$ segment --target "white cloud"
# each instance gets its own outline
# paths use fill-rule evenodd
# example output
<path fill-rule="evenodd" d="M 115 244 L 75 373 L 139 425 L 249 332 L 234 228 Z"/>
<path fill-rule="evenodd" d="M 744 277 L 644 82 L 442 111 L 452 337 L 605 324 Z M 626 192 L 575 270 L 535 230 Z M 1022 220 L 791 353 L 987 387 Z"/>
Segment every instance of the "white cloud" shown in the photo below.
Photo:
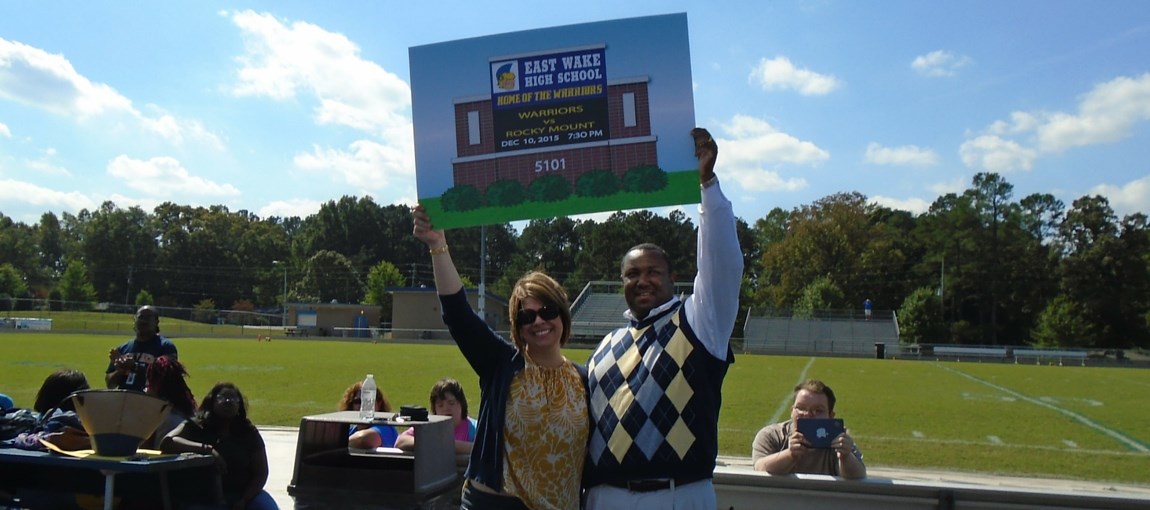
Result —
<path fill-rule="evenodd" d="M 232 15 L 232 20 L 244 35 L 246 53 L 236 59 L 242 66 L 238 73 L 238 82 L 231 91 L 238 96 L 264 96 L 278 100 L 290 99 L 303 91 L 313 95 L 318 102 L 315 112 L 315 121 L 319 124 L 333 124 L 346 126 L 380 136 L 409 123 L 410 91 L 409 85 L 395 74 L 360 56 L 360 48 L 342 34 L 332 33 L 307 22 L 296 22 L 286 25 L 269 14 L 242 11 Z"/>
<path fill-rule="evenodd" d="M 1120 77 L 1097 86 L 1083 97 L 1076 115 L 1058 112 L 1051 115 L 1037 128 L 1038 147 L 1045 152 L 1059 152 L 1072 147 L 1114 142 L 1129 135 L 1133 125 L 1140 121 L 1150 120 L 1150 72 L 1136 78 Z"/>
<path fill-rule="evenodd" d="M 77 211 L 85 208 L 92 209 L 99 205 L 97 201 L 79 192 L 63 192 L 39 186 L 27 182 L 8 179 L 0 181 L 0 202 L 7 204 L 24 204 L 34 206 L 42 210 L 58 210 Z"/>
<path fill-rule="evenodd" d="M 39 159 L 33 160 L 25 160 L 24 163 L 26 167 L 42 175 L 58 177 L 71 177 L 72 175 L 66 168 L 56 165 L 51 161 L 58 152 L 53 148 L 49 147 L 43 151 L 43 155 Z"/>
<path fill-rule="evenodd" d="M 612 210 L 581 214 L 571 216 L 570 219 L 574 221 L 593 221 L 597 223 L 602 223 L 606 221 L 617 212 L 629 213 L 635 211 L 646 210 L 659 217 L 668 217 L 674 212 L 682 213 L 685 217 L 696 224 L 698 224 L 699 206 L 695 204 L 683 205 L 623 210 L 616 211 Z M 523 230 L 528 225 L 528 221 L 512 222 L 512 226 L 521 234 Z M 729 195 L 731 191 L 723 190 Z"/>
<path fill-rule="evenodd" d="M 885 147 L 872 141 L 867 147 L 864 160 L 868 163 L 883 165 L 916 166 L 932 166 L 938 163 L 938 156 L 932 149 L 919 147 L 914 145 L 906 145 L 898 147 Z"/>
<path fill-rule="evenodd" d="M 737 190 L 747 192 L 776 191 L 797 191 L 807 188 L 809 184 L 805 179 L 800 177 L 792 178 L 784 178 L 779 172 L 771 170 L 750 168 L 733 168 L 730 172 L 724 170 L 724 174 L 730 174 L 738 186 Z"/>
<path fill-rule="evenodd" d="M 1145 212 L 1150 211 L 1150 174 L 1120 186 L 1105 184 L 1101 184 L 1092 188 L 1087 195 L 1101 195 L 1107 197 L 1111 206 L 1119 217 L 1138 212 Z"/>
<path fill-rule="evenodd" d="M 141 116 L 140 121 L 145 128 L 162 136 L 178 146 L 182 145 L 190 139 L 195 140 L 209 147 L 221 151 L 225 149 L 225 145 L 220 138 L 206 129 L 200 121 L 191 119 L 179 119 L 167 113 L 157 112 L 157 117 L 149 117 Z M 153 110 L 159 110 L 153 106 Z"/>
<path fill-rule="evenodd" d="M 103 116 L 125 115 L 134 120 L 143 128 L 178 144 L 188 137 L 204 140 L 214 147 L 221 147 L 219 140 L 196 123 L 169 117 L 151 118 L 133 107 L 132 101 L 108 85 L 93 82 L 79 73 L 64 56 L 50 53 L 38 48 L 0 38 L 0 97 L 66 117 L 73 117 L 81 121 Z"/>
<path fill-rule="evenodd" d="M 773 59 L 763 58 L 751 72 L 749 79 L 751 83 L 757 84 L 765 90 L 780 90 L 793 89 L 804 95 L 823 95 L 828 94 L 840 86 L 839 80 L 832 76 L 820 74 L 810 70 L 796 68 L 787 57 L 778 57 Z"/>
<path fill-rule="evenodd" d="M 293 160 L 300 169 L 320 172 L 333 173 L 344 182 L 366 191 L 383 190 L 394 192 L 394 188 L 401 186 L 410 186 L 414 184 L 414 151 L 378 143 L 368 140 L 361 140 L 351 143 L 348 150 L 314 147 L 312 153 L 298 153 Z M 406 136 L 408 143 L 407 147 L 412 147 L 410 131 Z"/>
<path fill-rule="evenodd" d="M 764 165 L 779 164 L 816 164 L 829 158 L 829 154 L 811 142 L 800 140 L 793 136 L 776 130 L 765 121 L 745 115 L 735 115 L 731 121 L 719 128 L 730 138 L 717 138 L 724 177 L 731 177 L 746 191 L 767 191 L 771 190 L 794 191 L 807 187 L 807 182 L 801 178 L 784 178 L 775 170 L 764 168 Z"/>
<path fill-rule="evenodd" d="M 992 122 L 982 134 L 964 143 L 960 149 L 964 162 L 969 167 L 994 171 L 1029 170 L 1038 157 L 1046 154 L 1059 153 L 1071 148 L 1115 142 L 1129 136 L 1137 123 L 1150 120 L 1150 72 L 1137 77 L 1119 77 L 1096 86 L 1082 97 L 1075 114 L 1063 112 L 1012 112 L 1009 119 Z"/>
<path fill-rule="evenodd" d="M 118 207 L 122 209 L 133 207 L 138 207 L 145 211 L 152 211 L 158 206 L 165 202 L 165 200 L 153 197 L 133 197 L 114 192 L 112 195 L 102 200 L 112 202 Z M 193 203 L 187 205 L 197 205 Z"/>
<path fill-rule="evenodd" d="M 911 64 L 912 69 L 923 75 L 931 77 L 939 77 L 954 76 L 958 70 L 970 64 L 973 61 L 969 57 L 952 53 L 944 50 L 937 50 L 926 54 L 915 57 Z"/>
<path fill-rule="evenodd" d="M 924 213 L 928 211 L 931 203 L 919 198 L 899 199 L 882 196 L 875 196 L 870 199 L 873 202 L 891 209 L 904 210 L 916 215 Z"/>
<path fill-rule="evenodd" d="M 28 160 L 24 162 L 26 166 L 40 174 L 49 176 L 66 177 L 70 177 L 73 175 L 66 168 L 53 164 L 43 159 L 39 160 Z"/>
<path fill-rule="evenodd" d="M 8 126 L 0 121 L 0 136 L 2 136 L 6 138 L 11 138 L 11 132 Z"/>
<path fill-rule="evenodd" d="M 991 135 L 984 135 L 965 141 L 960 147 L 959 151 L 962 161 L 967 167 L 991 172 L 1004 173 L 1021 170 L 1028 171 L 1032 169 L 1034 161 L 1037 157 L 1037 151 L 1027 148 L 1014 141 Z"/>
<path fill-rule="evenodd" d="M 415 196 L 413 187 L 412 194 L 408 195 L 401 195 L 397 196 L 391 201 L 388 203 L 395 205 L 405 205 L 411 207 L 418 205 L 419 201 L 418 197 Z"/>
<path fill-rule="evenodd" d="M 791 135 L 778 131 L 765 121 L 754 117 L 743 115 L 735 115 L 730 122 L 720 127 L 723 131 L 734 138 L 728 142 L 729 148 L 720 146 L 721 153 L 737 161 L 780 162 L 803 164 L 811 164 L 829 159 L 829 153 L 808 141 L 803 141 Z"/>
<path fill-rule="evenodd" d="M 112 112 L 132 112 L 131 102 L 107 85 L 94 83 L 78 73 L 67 59 L 61 55 L 49 53 L 38 48 L 0 38 L 0 96 L 28 105 L 44 109 L 60 115 L 72 115 L 82 118 Z"/>
<path fill-rule="evenodd" d="M 1026 112 L 1012 112 L 1011 117 L 1009 121 L 996 121 L 986 130 L 988 134 L 1003 136 L 1010 135 L 1015 135 L 1030 132 L 1036 129 L 1040 124 L 1040 120 L 1036 115 Z"/>
<path fill-rule="evenodd" d="M 148 160 L 139 160 L 120 155 L 113 159 L 107 166 L 106 170 L 109 175 L 123 181 L 125 186 L 143 193 L 154 196 L 170 196 L 174 194 L 211 197 L 226 197 L 239 196 L 241 191 L 229 184 L 219 184 L 203 178 L 191 175 L 176 159 L 169 157 L 155 157 Z"/>
<path fill-rule="evenodd" d="M 609 219 L 616 211 L 603 211 L 599 212 L 573 215 L 569 218 L 574 221 L 593 221 L 597 223 L 602 223 Z M 528 222 L 524 221 L 518 232 L 522 233 L 523 228 L 527 226 Z"/>
<path fill-rule="evenodd" d="M 301 218 L 305 218 L 318 212 L 323 204 L 323 201 L 295 198 L 296 199 L 280 200 L 273 201 L 260 208 L 257 214 L 263 218 L 269 218 L 275 216 L 286 218 L 297 216 Z"/>
<path fill-rule="evenodd" d="M 949 181 L 939 182 L 929 185 L 928 189 L 938 196 L 953 193 L 957 195 L 965 191 L 970 186 L 970 179 L 966 176 L 959 176 Z"/>

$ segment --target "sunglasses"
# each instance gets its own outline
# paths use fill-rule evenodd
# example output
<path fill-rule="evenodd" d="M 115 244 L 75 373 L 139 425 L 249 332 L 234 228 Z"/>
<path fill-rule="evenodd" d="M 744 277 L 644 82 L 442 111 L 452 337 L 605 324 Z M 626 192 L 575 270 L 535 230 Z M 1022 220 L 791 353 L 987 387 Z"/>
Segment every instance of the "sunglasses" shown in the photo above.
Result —
<path fill-rule="evenodd" d="M 516 319 L 516 323 L 519 327 L 534 323 L 537 317 L 547 320 L 552 320 L 556 318 L 560 315 L 559 308 L 548 305 L 542 307 L 537 310 L 529 309 L 521 309 L 517 312 Z"/>

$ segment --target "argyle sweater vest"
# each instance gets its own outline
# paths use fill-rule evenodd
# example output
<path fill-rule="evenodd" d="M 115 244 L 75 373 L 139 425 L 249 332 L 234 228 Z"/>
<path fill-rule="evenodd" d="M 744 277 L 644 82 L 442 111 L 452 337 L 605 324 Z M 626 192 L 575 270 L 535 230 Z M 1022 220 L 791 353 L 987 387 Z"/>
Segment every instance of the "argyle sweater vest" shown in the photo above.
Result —
<path fill-rule="evenodd" d="M 609 334 L 593 354 L 588 365 L 590 406 L 593 428 L 589 442 L 584 484 L 589 487 L 605 482 L 663 478 L 712 478 L 717 456 L 717 433 L 722 383 L 734 354 L 728 349 L 725 360 L 713 357 L 690 328 L 681 305 Z"/>

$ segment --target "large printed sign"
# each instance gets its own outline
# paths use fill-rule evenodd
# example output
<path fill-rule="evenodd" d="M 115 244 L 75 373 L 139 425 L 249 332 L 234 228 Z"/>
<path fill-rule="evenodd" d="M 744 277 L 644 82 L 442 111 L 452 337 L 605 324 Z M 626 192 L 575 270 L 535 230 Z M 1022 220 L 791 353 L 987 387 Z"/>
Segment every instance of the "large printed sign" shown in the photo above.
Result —
<path fill-rule="evenodd" d="M 418 196 L 437 228 L 453 228 L 557 216 L 694 203 L 699 201 L 698 179 L 690 130 L 695 126 L 686 14 L 675 14 L 539 29 L 414 47 L 409 50 Z"/>
<path fill-rule="evenodd" d="M 609 138 L 608 100 L 604 49 L 598 47 L 557 53 L 496 58 L 491 62 L 492 103 L 495 139 L 498 151 L 503 151 L 604 140 Z"/>

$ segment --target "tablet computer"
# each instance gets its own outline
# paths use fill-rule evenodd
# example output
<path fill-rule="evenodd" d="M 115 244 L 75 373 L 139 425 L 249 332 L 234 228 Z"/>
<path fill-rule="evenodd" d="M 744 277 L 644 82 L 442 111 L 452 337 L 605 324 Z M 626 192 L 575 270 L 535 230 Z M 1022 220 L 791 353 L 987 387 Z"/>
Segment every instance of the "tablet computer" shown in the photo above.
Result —
<path fill-rule="evenodd" d="M 812 448 L 831 448 L 831 444 L 835 437 L 843 433 L 845 429 L 843 419 L 799 419 L 797 422 L 797 429 L 810 444 Z"/>

